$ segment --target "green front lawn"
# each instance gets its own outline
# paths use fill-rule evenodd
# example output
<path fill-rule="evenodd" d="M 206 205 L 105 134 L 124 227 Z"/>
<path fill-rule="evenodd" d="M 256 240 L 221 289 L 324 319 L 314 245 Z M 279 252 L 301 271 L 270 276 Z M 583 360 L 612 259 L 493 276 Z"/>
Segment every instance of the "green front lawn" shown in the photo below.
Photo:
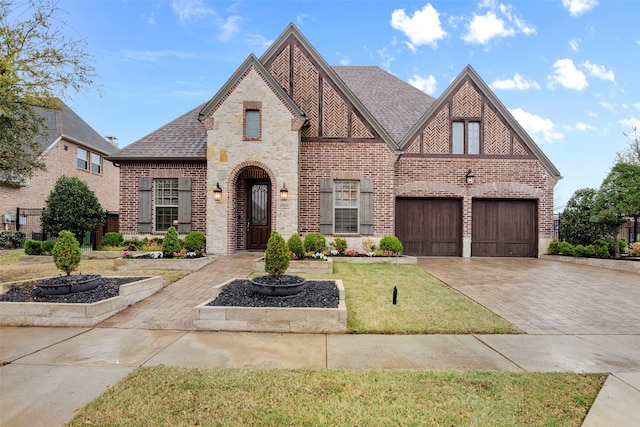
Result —
<path fill-rule="evenodd" d="M 266 369 L 195 369 L 164 367 L 150 367 L 137 369 L 79 412 L 68 426 L 96 425 L 105 426 L 189 426 L 407 426 L 430 425 L 453 426 L 506 426 L 525 425 L 548 426 L 580 426 L 605 380 L 605 375 L 589 375 L 545 373 L 429 372 L 401 371 L 363 371 L 327 370 L 313 371 Z"/>

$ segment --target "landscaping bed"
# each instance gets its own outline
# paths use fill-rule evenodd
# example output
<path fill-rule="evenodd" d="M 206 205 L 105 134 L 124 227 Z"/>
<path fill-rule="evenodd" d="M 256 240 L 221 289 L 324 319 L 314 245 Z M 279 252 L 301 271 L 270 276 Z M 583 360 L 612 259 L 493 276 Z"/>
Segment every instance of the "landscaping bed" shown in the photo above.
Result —
<path fill-rule="evenodd" d="M 334 290 L 323 281 L 311 281 L 303 294 L 290 297 L 256 297 L 252 291 L 245 286 L 248 281 L 243 279 L 232 279 L 213 288 L 213 298 L 197 306 L 194 326 L 201 330 L 228 331 L 285 332 L 308 333 L 342 333 L 347 331 L 347 311 L 345 301 L 344 286 L 340 280 L 331 281 Z M 218 295 L 225 305 L 212 306 Z M 236 289 L 227 292 L 232 286 Z M 255 306 L 241 306 L 240 304 L 251 305 Z"/>
<path fill-rule="evenodd" d="M 173 270 L 196 271 L 214 261 L 216 257 L 210 256 L 206 256 L 198 258 L 186 258 L 182 259 L 172 258 L 158 258 L 154 259 L 150 258 L 147 259 L 138 257 L 130 258 L 122 258 L 114 259 L 114 266 L 117 271 L 159 270 Z"/>
<path fill-rule="evenodd" d="M 162 277 L 139 278 L 135 277 L 103 277 L 102 282 L 95 290 L 55 296 L 45 296 L 36 290 L 36 284 L 40 279 L 4 283 L 0 284 L 0 325 L 13 326 L 58 326 L 91 327 L 97 324 L 141 300 L 153 294 L 162 288 Z"/>
<path fill-rule="evenodd" d="M 640 274 L 640 258 L 633 258 L 614 260 L 616 259 L 592 258 L 557 255 L 541 255 L 539 258 L 575 264 L 603 268 Z"/>

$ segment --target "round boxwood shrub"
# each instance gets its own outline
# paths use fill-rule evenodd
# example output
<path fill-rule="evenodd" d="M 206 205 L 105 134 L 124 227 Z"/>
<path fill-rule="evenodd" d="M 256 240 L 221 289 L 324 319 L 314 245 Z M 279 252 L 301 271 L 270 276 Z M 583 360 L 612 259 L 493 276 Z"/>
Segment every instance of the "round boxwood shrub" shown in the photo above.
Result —
<path fill-rule="evenodd" d="M 24 249 L 25 254 L 30 255 L 41 255 L 42 253 L 42 242 L 37 240 L 30 239 L 25 242 Z"/>
<path fill-rule="evenodd" d="M 162 247 L 163 257 L 168 258 L 172 258 L 174 254 L 181 251 L 181 247 L 179 238 L 175 227 L 171 226 L 166 232 L 163 240 Z"/>
<path fill-rule="evenodd" d="M 272 278 L 279 279 L 285 273 L 289 266 L 290 262 L 290 254 L 289 256 L 287 245 L 283 237 L 277 231 L 272 231 L 267 244 L 265 255 L 265 270 Z"/>
<path fill-rule="evenodd" d="M 306 252 L 321 253 L 327 248 L 326 239 L 324 235 L 320 233 L 310 233 L 305 236 L 304 241 L 304 248 Z"/>
<path fill-rule="evenodd" d="M 400 240 L 395 236 L 385 236 L 380 240 L 379 248 L 384 251 L 392 251 L 393 255 L 398 255 L 402 254 L 403 250 L 403 246 Z"/>
<path fill-rule="evenodd" d="M 302 241 L 300 237 L 296 232 L 287 240 L 288 251 L 294 254 L 296 259 L 303 259 L 305 252 L 304 247 Z"/>
<path fill-rule="evenodd" d="M 55 243 L 54 241 L 46 240 L 44 241 L 42 241 L 41 245 L 42 253 L 47 255 L 51 255 Z"/>
<path fill-rule="evenodd" d="M 73 233 L 66 230 L 60 231 L 60 232 L 52 250 L 53 259 L 55 264 L 58 269 L 66 273 L 67 276 L 79 266 L 82 256 L 79 243 Z"/>
<path fill-rule="evenodd" d="M 100 247 L 120 247 L 124 245 L 124 239 L 122 234 L 115 232 L 109 232 L 104 235 Z"/>
<path fill-rule="evenodd" d="M 340 255 L 343 255 L 347 249 L 348 245 L 347 241 L 344 239 L 340 238 L 336 238 L 334 242 L 330 243 L 332 244 L 330 245 L 336 249 Z"/>
<path fill-rule="evenodd" d="M 184 241 L 184 248 L 189 252 L 193 252 L 197 250 L 205 250 L 206 246 L 206 239 L 205 235 L 200 232 L 196 231 L 191 231 L 185 236 Z"/>

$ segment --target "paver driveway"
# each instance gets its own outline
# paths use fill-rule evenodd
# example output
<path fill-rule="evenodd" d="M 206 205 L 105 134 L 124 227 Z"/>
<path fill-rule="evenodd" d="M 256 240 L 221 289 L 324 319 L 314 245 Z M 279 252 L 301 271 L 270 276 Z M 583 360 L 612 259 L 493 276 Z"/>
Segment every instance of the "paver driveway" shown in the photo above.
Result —
<path fill-rule="evenodd" d="M 524 259 L 508 258 L 419 258 L 418 265 L 445 283 L 501 316 L 529 334 L 640 334 L 640 275 L 593 267 L 581 266 L 550 260 L 528 258 Z"/>

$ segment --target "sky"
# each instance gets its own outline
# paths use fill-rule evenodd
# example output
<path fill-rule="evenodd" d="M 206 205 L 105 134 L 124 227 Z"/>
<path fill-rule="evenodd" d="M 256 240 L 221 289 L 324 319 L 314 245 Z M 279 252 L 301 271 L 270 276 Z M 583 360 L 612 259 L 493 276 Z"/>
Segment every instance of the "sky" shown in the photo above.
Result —
<path fill-rule="evenodd" d="M 598 188 L 614 164 L 615 154 L 627 148 L 634 127 L 640 128 L 640 1 L 636 0 L 384 1 L 293 1 L 119 0 L 59 0 L 60 17 L 66 21 L 68 36 L 86 41 L 86 50 L 93 58 L 98 86 L 77 94 L 67 94 L 66 103 L 100 134 L 117 136 L 120 147 L 126 146 L 213 97 L 251 52 L 259 57 L 292 21 L 330 65 L 376 65 L 437 98 L 468 63 L 473 67 L 564 176 L 556 187 L 555 208 L 561 210 L 575 190 L 587 187 Z"/>

